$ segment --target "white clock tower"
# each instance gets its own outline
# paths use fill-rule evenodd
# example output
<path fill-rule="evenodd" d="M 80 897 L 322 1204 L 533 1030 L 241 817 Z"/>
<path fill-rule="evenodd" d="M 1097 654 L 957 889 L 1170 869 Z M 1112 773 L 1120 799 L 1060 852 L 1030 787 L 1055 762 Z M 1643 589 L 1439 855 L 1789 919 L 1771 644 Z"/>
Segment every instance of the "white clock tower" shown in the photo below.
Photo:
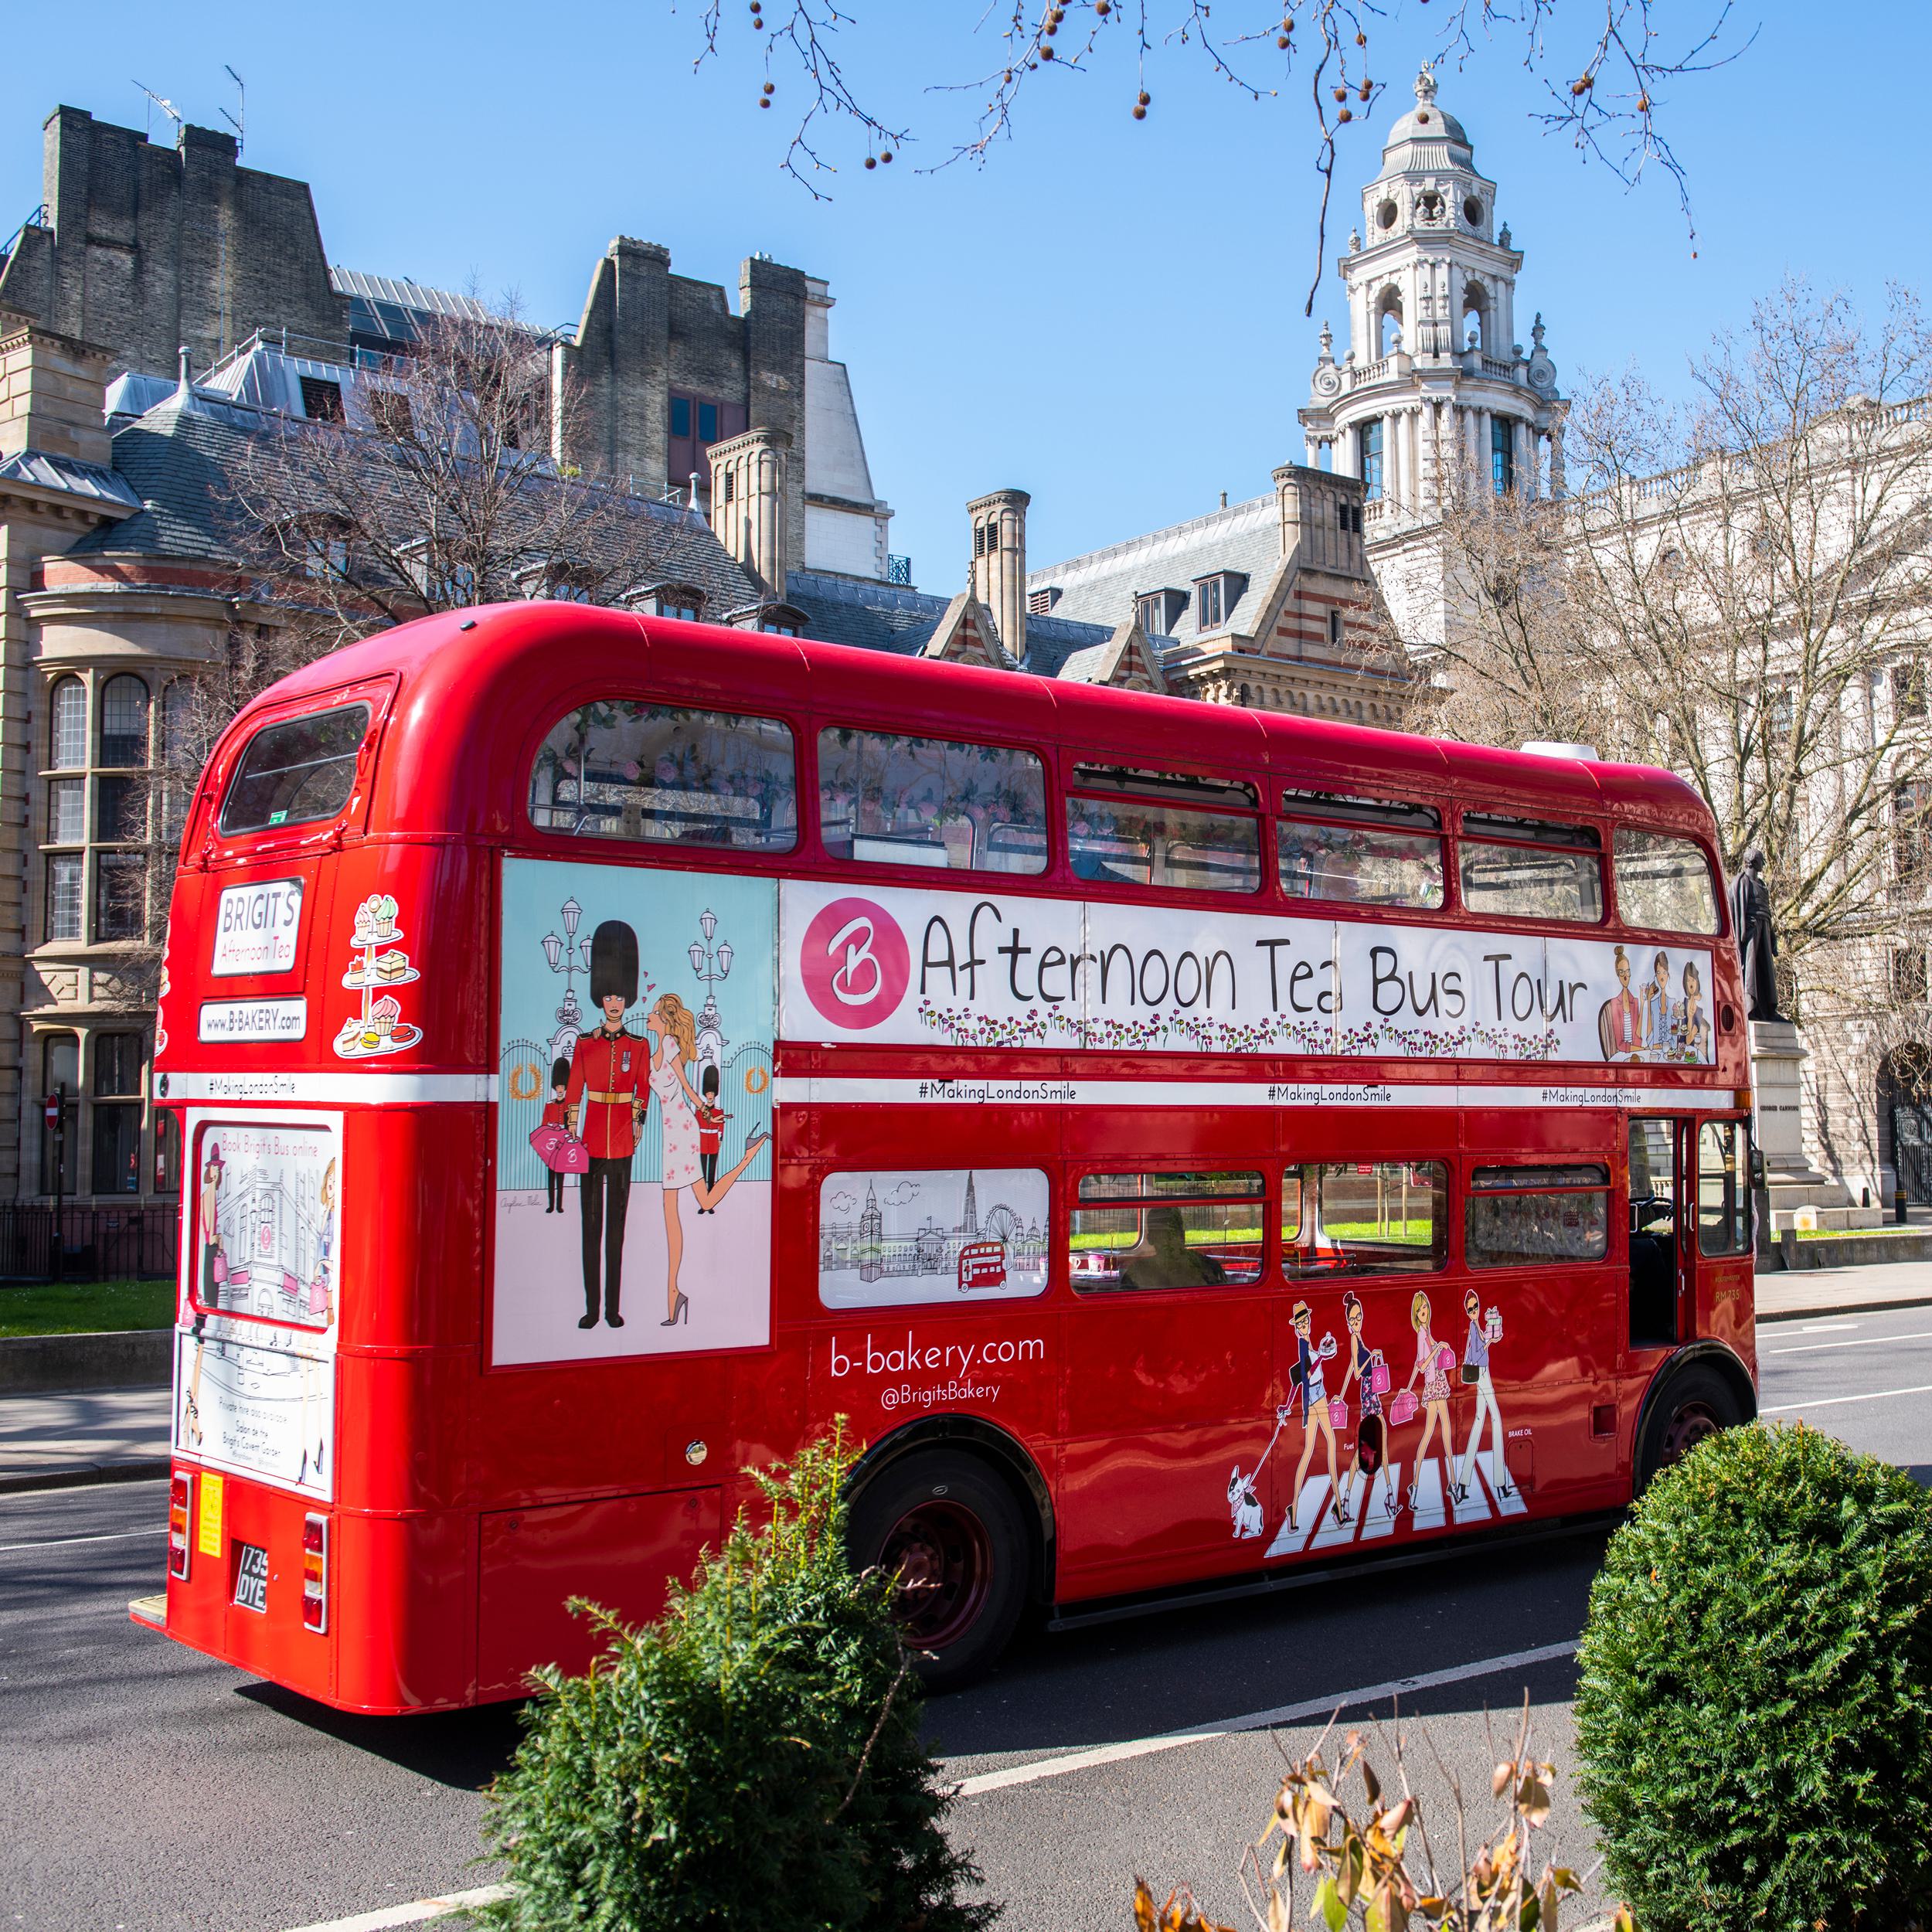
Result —
<path fill-rule="evenodd" d="M 1330 468 L 1363 479 L 1369 539 L 1431 517 L 1459 474 L 1478 488 L 1562 495 L 1564 488 L 1562 440 L 1565 410 L 1538 315 L 1527 355 L 1515 335 L 1515 281 L 1524 258 L 1495 224 L 1495 184 L 1476 172 L 1470 140 L 1459 121 L 1437 107 L 1436 78 L 1426 66 L 1415 81 L 1416 106 L 1390 130 L 1379 176 L 1362 191 L 1362 223 L 1338 264 L 1348 296 L 1348 350 L 1338 363 L 1331 330 L 1325 322 L 1308 406 L 1300 410 L 1310 466 Z"/>

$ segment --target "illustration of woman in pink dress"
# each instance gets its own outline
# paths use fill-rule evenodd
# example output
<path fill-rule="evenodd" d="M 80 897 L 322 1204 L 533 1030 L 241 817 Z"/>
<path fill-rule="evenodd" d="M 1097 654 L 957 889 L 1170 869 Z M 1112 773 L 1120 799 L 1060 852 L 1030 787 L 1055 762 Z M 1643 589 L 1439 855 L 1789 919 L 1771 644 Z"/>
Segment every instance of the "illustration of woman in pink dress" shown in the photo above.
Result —
<path fill-rule="evenodd" d="M 1417 1333 L 1417 1362 L 1406 1387 L 1413 1388 L 1418 1377 L 1422 1379 L 1420 1399 L 1424 1406 L 1425 1427 L 1406 1493 L 1412 1514 L 1417 1507 L 1422 1466 L 1439 1431 L 1445 1490 L 1448 1485 L 1454 1453 L 1451 1433 L 1449 1372 L 1454 1366 L 1453 1352 L 1434 1338 L 1430 1326 L 1431 1309 L 1427 1294 L 1418 1291 L 1412 1301 L 1411 1320 Z"/>
<path fill-rule="evenodd" d="M 661 995 L 645 1023 L 659 1043 L 652 1058 L 648 1086 L 660 1107 L 662 1129 L 662 1189 L 667 1243 L 667 1316 L 661 1325 L 669 1327 L 688 1318 L 689 1298 L 679 1287 L 684 1246 L 679 1196 L 689 1189 L 701 1211 L 713 1211 L 751 1162 L 770 1135 L 762 1129 L 751 1134 L 740 1162 L 714 1183 L 704 1179 L 701 1172 L 698 1111 L 704 1104 L 685 1073 L 696 1059 L 696 1017 L 676 995 Z"/>

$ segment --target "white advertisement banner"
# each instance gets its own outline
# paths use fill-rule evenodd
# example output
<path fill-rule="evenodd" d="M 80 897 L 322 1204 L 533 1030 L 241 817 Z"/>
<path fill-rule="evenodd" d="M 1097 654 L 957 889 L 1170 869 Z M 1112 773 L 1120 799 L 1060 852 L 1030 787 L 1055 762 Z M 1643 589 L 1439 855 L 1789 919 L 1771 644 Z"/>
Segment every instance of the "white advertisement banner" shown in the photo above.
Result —
<path fill-rule="evenodd" d="M 891 887 L 856 893 L 846 885 L 786 880 L 781 887 L 781 1036 L 799 1041 L 1035 1049 L 1709 1066 L 1713 1061 L 1712 954 L 1707 947 L 1632 948 L 1600 939 L 1505 934 L 1452 928 Z"/>
<path fill-rule="evenodd" d="M 340 1295 L 337 1250 L 341 1182 L 341 1116 L 243 1121 L 191 1111 L 187 1124 L 188 1172 L 176 1341 L 173 1447 L 209 1466 L 253 1475 L 324 1498 L 332 1495 L 335 1469 L 335 1362 Z"/>
<path fill-rule="evenodd" d="M 219 896 L 209 971 L 212 976 L 253 975 L 287 971 L 294 965 L 303 899 L 303 882 L 292 879 L 251 883 L 225 889 Z"/>
<path fill-rule="evenodd" d="M 306 1035 L 307 1005 L 304 996 L 280 998 L 203 1002 L 199 1007 L 198 1038 L 203 1043 L 278 1043 L 299 1041 Z"/>

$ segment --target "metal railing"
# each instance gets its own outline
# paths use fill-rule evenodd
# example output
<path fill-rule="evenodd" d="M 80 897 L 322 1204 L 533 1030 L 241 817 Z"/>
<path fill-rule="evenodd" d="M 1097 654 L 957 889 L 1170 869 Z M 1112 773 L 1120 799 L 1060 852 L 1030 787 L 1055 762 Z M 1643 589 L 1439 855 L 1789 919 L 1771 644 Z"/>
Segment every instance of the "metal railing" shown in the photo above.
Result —
<path fill-rule="evenodd" d="M 912 560 L 909 555 L 888 553 L 888 582 L 891 584 L 910 587 L 913 583 Z"/>
<path fill-rule="evenodd" d="M 21 1281 L 87 1281 L 135 1278 L 165 1278 L 175 1272 L 180 1209 L 175 1204 L 61 1206 L 24 1202 L 0 1202 L 0 1280 Z"/>

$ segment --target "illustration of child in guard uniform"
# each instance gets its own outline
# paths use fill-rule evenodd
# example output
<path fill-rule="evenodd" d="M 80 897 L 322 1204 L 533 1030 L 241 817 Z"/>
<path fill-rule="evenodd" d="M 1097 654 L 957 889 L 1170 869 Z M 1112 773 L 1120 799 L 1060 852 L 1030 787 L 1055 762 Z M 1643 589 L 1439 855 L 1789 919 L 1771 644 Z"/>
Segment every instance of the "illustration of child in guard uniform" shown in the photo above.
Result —
<path fill-rule="evenodd" d="M 609 920 L 597 927 L 591 941 L 590 994 L 605 1015 L 597 1031 L 580 1036 L 574 1046 L 565 1093 L 566 1125 L 587 1148 L 588 1166 L 580 1181 L 583 1276 L 586 1311 L 577 1325 L 591 1329 L 599 1320 L 600 1284 L 604 1319 L 613 1329 L 624 1326 L 621 1308 L 623 1246 L 638 1125 L 648 1093 L 648 1043 L 624 1028 L 624 1012 L 636 999 L 639 975 L 638 943 L 634 930 L 625 922 Z"/>
<path fill-rule="evenodd" d="M 541 1124 L 567 1129 L 567 1095 L 572 1063 L 560 1057 L 554 1062 L 551 1073 L 551 1098 L 542 1111 Z M 546 1213 L 563 1212 L 564 1172 L 546 1165 Z"/>

